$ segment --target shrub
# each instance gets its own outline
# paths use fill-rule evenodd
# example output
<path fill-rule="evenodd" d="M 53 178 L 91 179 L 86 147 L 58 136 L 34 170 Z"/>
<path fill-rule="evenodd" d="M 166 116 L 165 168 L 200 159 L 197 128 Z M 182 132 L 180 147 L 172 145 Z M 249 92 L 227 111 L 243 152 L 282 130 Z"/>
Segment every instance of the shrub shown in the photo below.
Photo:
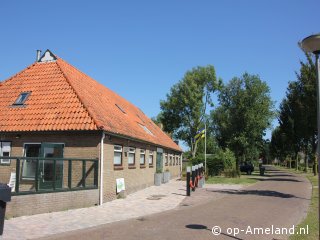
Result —
<path fill-rule="evenodd" d="M 215 176 L 223 174 L 230 177 L 235 177 L 239 175 L 237 171 L 236 170 L 236 160 L 234 155 L 232 151 L 228 149 L 225 150 L 219 149 L 216 153 L 209 156 L 207 156 L 207 172 L 209 176 Z M 204 163 L 204 154 L 200 154 L 191 160 L 192 165 L 198 164 L 200 163 Z"/>
<path fill-rule="evenodd" d="M 223 174 L 224 174 L 225 177 L 232 178 L 240 177 L 240 175 L 238 171 L 234 168 L 235 169 L 228 169 L 224 170 Z"/>

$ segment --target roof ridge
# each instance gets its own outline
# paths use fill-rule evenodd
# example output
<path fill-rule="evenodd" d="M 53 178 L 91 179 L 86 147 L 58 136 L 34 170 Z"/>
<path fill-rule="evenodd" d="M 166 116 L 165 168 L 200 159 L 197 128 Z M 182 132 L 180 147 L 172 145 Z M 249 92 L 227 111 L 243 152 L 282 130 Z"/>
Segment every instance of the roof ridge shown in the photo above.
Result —
<path fill-rule="evenodd" d="M 57 59 L 56 63 L 60 71 L 66 80 L 69 85 L 70 85 L 74 92 L 77 97 L 90 117 L 91 118 L 98 129 L 103 129 L 103 125 L 99 123 L 92 113 L 84 103 L 84 102 L 74 87 L 71 82 L 63 71 L 60 65 L 58 60 L 60 60 L 66 63 L 66 62 L 61 59 L 62 58 L 57 58 Z"/>
<path fill-rule="evenodd" d="M 29 65 L 25 68 L 14 75 L 10 77 L 9 78 L 4 80 L 5 81 L 0 81 L 2 85 L 8 81 L 16 77 L 21 74 L 25 71 L 29 69 L 38 63 L 36 62 L 32 63 L 31 65 Z"/>

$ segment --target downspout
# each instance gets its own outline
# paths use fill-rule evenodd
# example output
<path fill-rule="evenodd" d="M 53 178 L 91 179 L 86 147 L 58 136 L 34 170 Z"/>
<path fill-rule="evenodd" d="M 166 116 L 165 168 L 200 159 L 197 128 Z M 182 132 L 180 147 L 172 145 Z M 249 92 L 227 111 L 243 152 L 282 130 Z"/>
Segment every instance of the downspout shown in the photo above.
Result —
<path fill-rule="evenodd" d="M 102 205 L 103 203 L 103 178 L 104 158 L 104 144 L 105 134 L 103 130 L 100 145 L 100 183 L 99 200 L 99 205 Z"/>
<path fill-rule="evenodd" d="M 180 159 L 180 179 L 182 176 L 182 165 L 183 161 L 182 163 L 183 158 L 183 154 L 181 152 Z"/>

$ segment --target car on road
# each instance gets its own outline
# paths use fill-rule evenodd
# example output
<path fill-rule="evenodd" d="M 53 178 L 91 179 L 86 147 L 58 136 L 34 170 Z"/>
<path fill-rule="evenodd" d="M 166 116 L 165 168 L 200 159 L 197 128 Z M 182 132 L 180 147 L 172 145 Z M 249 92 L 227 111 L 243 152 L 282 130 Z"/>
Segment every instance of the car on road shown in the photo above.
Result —
<path fill-rule="evenodd" d="M 251 174 L 254 170 L 254 164 L 250 162 L 244 162 L 240 164 L 240 172 L 245 172 L 249 175 L 251 175 Z"/>

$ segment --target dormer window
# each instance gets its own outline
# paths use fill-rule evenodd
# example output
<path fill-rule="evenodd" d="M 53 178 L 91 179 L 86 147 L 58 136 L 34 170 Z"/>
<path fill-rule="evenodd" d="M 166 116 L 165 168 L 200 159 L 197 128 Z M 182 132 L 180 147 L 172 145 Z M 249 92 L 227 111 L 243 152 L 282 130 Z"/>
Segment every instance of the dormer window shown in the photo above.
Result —
<path fill-rule="evenodd" d="M 23 105 L 27 99 L 30 94 L 30 92 L 22 92 L 16 100 L 13 105 Z"/>

